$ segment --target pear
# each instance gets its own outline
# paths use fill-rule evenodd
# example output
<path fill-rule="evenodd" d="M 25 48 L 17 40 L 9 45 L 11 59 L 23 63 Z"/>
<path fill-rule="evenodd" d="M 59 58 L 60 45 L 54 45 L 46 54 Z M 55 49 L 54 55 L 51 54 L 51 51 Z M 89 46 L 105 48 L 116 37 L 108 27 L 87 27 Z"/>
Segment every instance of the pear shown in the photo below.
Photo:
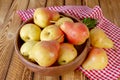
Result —
<path fill-rule="evenodd" d="M 70 18 L 68 17 L 63 17 L 59 19 L 55 22 L 55 25 L 59 26 L 63 24 L 63 23 L 67 21 L 72 22 L 74 21 Z"/>
<path fill-rule="evenodd" d="M 50 25 L 46 27 L 41 31 L 40 38 L 42 40 L 48 41 L 51 40 L 55 40 L 61 43 L 64 41 L 64 34 L 60 28 L 58 26 L 54 25 Z"/>
<path fill-rule="evenodd" d="M 67 43 L 62 43 L 60 46 L 59 55 L 58 62 L 61 66 L 62 65 L 66 64 L 74 60 L 77 56 L 77 51 L 74 46 L 73 44 Z"/>
<path fill-rule="evenodd" d="M 52 23 L 49 22 L 51 21 L 56 21 L 60 18 L 60 14 L 58 12 L 54 11 L 50 11 L 49 9 L 45 8 L 37 8 L 34 13 L 33 15 L 34 23 L 38 25 L 39 25 L 39 27 L 44 28 Z"/>
<path fill-rule="evenodd" d="M 97 28 L 93 28 L 90 32 L 90 39 L 92 46 L 100 48 L 113 48 L 114 43 L 113 42 L 109 37 L 108 39 L 108 37 L 104 32 L 102 29 L 95 27 Z"/>
<path fill-rule="evenodd" d="M 24 25 L 23 26 L 20 30 L 20 35 L 21 39 L 25 42 L 33 40 L 35 41 L 39 41 L 40 39 L 40 37 L 41 29 L 39 28 L 40 27 L 32 23 L 29 23 Z"/>
<path fill-rule="evenodd" d="M 88 55 L 88 56 L 84 62 L 83 61 L 82 67 L 86 70 L 94 70 L 92 69 L 97 70 L 101 70 L 105 68 L 107 66 L 108 62 L 108 57 L 105 50 L 101 48 L 97 48 L 93 47 Z"/>
<path fill-rule="evenodd" d="M 89 37 L 89 31 L 86 25 L 80 22 L 73 22 L 65 21 L 60 27 L 61 30 L 65 33 L 66 37 L 69 42 L 70 43 L 76 45 L 80 45 L 84 43 Z"/>
<path fill-rule="evenodd" d="M 34 45 L 30 51 L 29 52 L 30 56 L 29 57 L 37 62 L 40 66 L 44 66 L 45 67 L 50 66 L 55 63 L 58 58 L 58 54 L 60 45 L 59 42 L 52 40 L 48 41 L 40 41 Z"/>
<path fill-rule="evenodd" d="M 32 47 L 39 41 L 28 41 L 26 42 L 21 46 L 20 51 L 23 56 L 29 56 L 29 52 L 31 48 L 32 50 Z"/>

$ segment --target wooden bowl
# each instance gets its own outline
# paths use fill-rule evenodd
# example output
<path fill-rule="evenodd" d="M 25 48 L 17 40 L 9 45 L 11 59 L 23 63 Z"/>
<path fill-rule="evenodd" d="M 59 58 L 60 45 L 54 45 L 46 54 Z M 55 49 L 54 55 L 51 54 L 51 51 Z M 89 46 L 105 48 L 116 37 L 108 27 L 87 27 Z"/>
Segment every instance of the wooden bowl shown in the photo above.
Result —
<path fill-rule="evenodd" d="M 77 48 L 78 55 L 73 61 L 67 64 L 63 65 L 54 65 L 49 67 L 45 67 L 39 66 L 39 65 L 32 62 L 27 59 L 23 56 L 21 55 L 20 50 L 21 45 L 24 43 L 21 39 L 20 36 L 20 30 L 22 26 L 28 23 L 33 23 L 33 19 L 34 18 L 30 19 L 22 24 L 18 30 L 15 38 L 15 47 L 16 53 L 19 57 L 19 58 L 25 66 L 29 68 L 31 71 L 36 72 L 37 72 L 41 75 L 45 75 L 49 76 L 56 75 L 61 75 L 68 72 L 73 71 L 80 66 L 85 59 L 88 53 L 90 45 L 89 38 L 88 41 L 87 39 L 85 43 L 79 46 L 75 46 L 76 50 Z M 66 14 L 60 13 L 60 14 L 71 18 L 76 22 L 78 22 L 81 21 L 76 18 L 72 16 Z"/>

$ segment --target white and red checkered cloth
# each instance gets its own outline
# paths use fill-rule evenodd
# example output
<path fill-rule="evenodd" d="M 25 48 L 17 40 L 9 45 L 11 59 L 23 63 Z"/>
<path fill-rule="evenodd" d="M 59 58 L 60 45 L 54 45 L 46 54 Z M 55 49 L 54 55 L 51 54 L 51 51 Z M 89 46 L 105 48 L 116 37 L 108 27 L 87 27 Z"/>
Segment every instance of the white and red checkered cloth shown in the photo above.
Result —
<path fill-rule="evenodd" d="M 85 18 L 89 17 L 91 18 L 98 19 L 99 23 L 97 26 L 98 27 L 99 27 L 105 31 L 105 32 L 108 36 L 108 37 L 114 41 L 115 49 L 105 49 L 107 52 L 108 57 L 109 61 L 109 63 L 107 67 L 103 70 L 91 70 L 89 71 L 85 70 L 80 66 L 78 69 L 82 71 L 89 79 L 94 80 L 114 80 L 118 79 L 119 76 L 120 78 L 120 28 L 115 25 L 108 20 L 103 16 L 101 8 L 99 6 L 95 6 L 93 9 L 86 6 L 56 6 L 52 7 L 47 7 L 48 9 L 53 10 L 60 12 L 66 13 L 74 16 L 77 18 L 82 19 L 80 18 Z M 35 9 L 30 9 L 26 10 L 21 10 L 17 12 L 20 16 L 23 21 L 25 21 L 32 17 Z"/>

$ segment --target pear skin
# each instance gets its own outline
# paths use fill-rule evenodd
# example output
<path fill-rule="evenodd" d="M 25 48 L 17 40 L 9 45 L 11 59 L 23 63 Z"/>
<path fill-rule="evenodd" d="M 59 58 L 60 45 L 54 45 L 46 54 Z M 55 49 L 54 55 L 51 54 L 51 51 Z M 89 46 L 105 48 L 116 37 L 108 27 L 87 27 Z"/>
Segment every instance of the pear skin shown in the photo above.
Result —
<path fill-rule="evenodd" d="M 51 40 L 55 40 L 61 43 L 64 41 L 64 34 L 60 28 L 58 26 L 54 25 L 50 25 L 46 27 L 41 31 L 40 38 L 42 40 L 48 41 Z"/>
<path fill-rule="evenodd" d="M 39 41 L 40 40 L 40 36 L 41 30 L 39 27 L 39 26 L 36 25 L 31 23 L 27 23 L 29 24 L 25 24 L 20 30 L 20 36 L 21 38 L 24 42 L 34 40 L 35 41 Z"/>
<path fill-rule="evenodd" d="M 72 22 L 74 22 L 71 18 L 67 17 L 63 17 L 59 19 L 55 22 L 55 25 L 59 26 L 63 24 L 63 23 L 67 21 Z"/>
<path fill-rule="evenodd" d="M 20 51 L 23 56 L 29 56 L 29 50 L 33 48 L 32 47 L 39 41 L 28 41 L 26 42 L 21 46 Z"/>
<path fill-rule="evenodd" d="M 44 28 L 52 23 L 49 22 L 51 21 L 56 21 L 60 18 L 60 14 L 58 12 L 54 11 L 50 11 L 49 9 L 45 8 L 37 8 L 34 13 L 33 15 L 34 23 L 38 25 L 39 25 L 39 27 Z"/>
<path fill-rule="evenodd" d="M 52 17 L 50 15 L 50 11 L 45 8 L 37 8 L 34 13 L 33 15 L 34 23 L 38 25 L 39 25 L 39 27 L 43 28 L 49 25 L 50 24 L 49 20 L 50 21 Z"/>
<path fill-rule="evenodd" d="M 114 43 L 113 42 L 109 37 L 108 39 L 108 37 L 104 32 L 102 29 L 95 27 L 97 28 L 92 29 L 90 32 L 90 39 L 92 46 L 100 48 L 113 48 Z"/>
<path fill-rule="evenodd" d="M 89 37 L 89 31 L 86 25 L 82 23 L 78 22 L 74 23 L 74 22 L 65 21 L 60 27 L 63 32 L 64 32 L 66 36 L 68 41 L 69 41 L 69 43 L 76 45 L 80 45 L 84 43 Z"/>
<path fill-rule="evenodd" d="M 63 65 L 68 63 L 74 60 L 77 56 L 77 51 L 73 45 L 74 44 L 66 43 L 62 43 L 60 46 L 59 54 L 58 63 L 61 65 Z"/>
<path fill-rule="evenodd" d="M 60 46 L 59 42 L 52 40 L 50 41 L 40 41 L 33 46 L 32 48 L 29 52 L 30 56 L 30 58 L 34 59 L 40 66 L 44 66 L 45 67 L 50 66 L 55 63 L 58 57 L 59 48 Z"/>
<path fill-rule="evenodd" d="M 82 67 L 86 70 L 101 70 L 105 68 L 107 66 L 108 62 L 108 57 L 105 50 L 101 48 L 94 48 L 96 47 L 92 48 L 89 54 L 88 55 L 88 56 L 84 62 L 83 61 Z"/>

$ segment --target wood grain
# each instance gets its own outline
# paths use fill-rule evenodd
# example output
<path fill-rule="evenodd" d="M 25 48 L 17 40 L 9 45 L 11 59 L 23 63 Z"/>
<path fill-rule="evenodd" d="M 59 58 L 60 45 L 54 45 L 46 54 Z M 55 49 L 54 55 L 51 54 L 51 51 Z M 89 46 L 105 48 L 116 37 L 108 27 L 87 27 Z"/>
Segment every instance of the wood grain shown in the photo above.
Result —
<path fill-rule="evenodd" d="M 40 0 L 36 1 L 34 0 L 30 0 L 29 2 L 28 9 L 37 8 L 41 7 L 45 7 L 46 5 L 46 0 Z"/>
<path fill-rule="evenodd" d="M 56 6 L 60 6 L 64 5 L 64 0 L 47 0 L 46 5 L 46 7 L 53 6 L 53 5 Z"/>
<path fill-rule="evenodd" d="M 62 80 L 88 80 L 87 76 L 86 78 L 84 74 L 83 76 L 83 73 L 81 71 L 77 70 L 73 71 L 75 72 L 70 72 L 66 74 L 62 75 L 61 79 L 62 77 Z"/>
<path fill-rule="evenodd" d="M 81 0 L 65 0 L 65 5 L 81 5 L 81 3 L 82 5 Z"/>
<path fill-rule="evenodd" d="M 14 53 L 13 57 L 11 61 L 10 67 L 7 74 L 9 74 L 6 76 L 6 80 L 32 80 L 32 77 L 33 73 L 24 66 L 19 59 L 15 52 Z"/>
<path fill-rule="evenodd" d="M 0 0 L 0 25 L 3 23 L 9 9 L 11 5 L 13 0 Z"/>
<path fill-rule="evenodd" d="M 116 24 L 116 25 L 120 27 L 120 17 L 119 14 L 120 16 L 119 10 L 120 12 L 120 5 L 119 0 L 111 1 L 113 0 L 100 0 L 100 4 L 104 15 L 107 19 Z"/>
<path fill-rule="evenodd" d="M 99 1 L 100 0 L 83 0 L 83 4 L 87 6 L 92 8 L 97 5 L 100 6 Z"/>
<path fill-rule="evenodd" d="M 43 76 L 38 74 L 40 73 L 35 73 L 33 80 L 60 80 L 59 76 Z"/>

